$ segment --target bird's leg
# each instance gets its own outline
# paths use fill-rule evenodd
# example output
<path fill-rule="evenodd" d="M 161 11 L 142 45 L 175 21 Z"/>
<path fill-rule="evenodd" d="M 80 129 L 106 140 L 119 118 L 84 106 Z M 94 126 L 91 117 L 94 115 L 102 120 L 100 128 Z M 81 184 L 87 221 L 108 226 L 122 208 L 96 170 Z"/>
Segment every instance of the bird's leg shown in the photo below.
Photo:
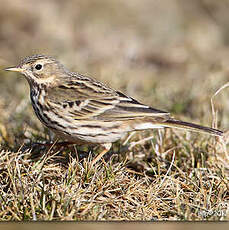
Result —
<path fill-rule="evenodd" d="M 104 156 L 110 149 L 112 145 L 112 143 L 106 143 L 101 145 L 104 147 L 104 150 L 95 157 L 92 162 L 91 165 L 92 166 Z"/>

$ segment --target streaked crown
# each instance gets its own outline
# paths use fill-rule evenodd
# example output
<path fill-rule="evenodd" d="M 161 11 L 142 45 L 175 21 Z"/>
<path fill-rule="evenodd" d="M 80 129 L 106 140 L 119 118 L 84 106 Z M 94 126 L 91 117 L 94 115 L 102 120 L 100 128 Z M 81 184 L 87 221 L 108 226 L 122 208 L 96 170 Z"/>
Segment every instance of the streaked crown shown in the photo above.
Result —
<path fill-rule="evenodd" d="M 8 68 L 6 70 L 10 71 L 14 71 L 22 73 L 26 78 L 30 84 L 30 85 L 34 83 L 41 84 L 46 84 L 54 83 L 59 78 L 63 76 L 66 76 L 67 71 L 63 65 L 54 58 L 50 56 L 40 55 L 35 55 L 24 58 L 17 66 Z"/>

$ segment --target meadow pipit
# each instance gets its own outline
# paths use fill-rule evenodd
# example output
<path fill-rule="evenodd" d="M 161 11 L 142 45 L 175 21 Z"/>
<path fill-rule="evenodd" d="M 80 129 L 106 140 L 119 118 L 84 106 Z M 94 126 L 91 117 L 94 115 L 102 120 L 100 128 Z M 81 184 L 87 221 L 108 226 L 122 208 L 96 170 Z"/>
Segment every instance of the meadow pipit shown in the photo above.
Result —
<path fill-rule="evenodd" d="M 173 119 L 169 113 L 147 106 L 124 94 L 111 88 L 100 82 L 94 79 L 75 72 L 71 72 L 65 68 L 62 64 L 52 57 L 41 55 L 33 55 L 24 59 L 15 67 L 7 68 L 6 70 L 19 72 L 23 74 L 27 80 L 30 86 L 30 95 L 34 111 L 41 122 L 55 133 L 61 137 L 72 143 L 78 143 L 101 144 L 106 148 L 94 160 L 92 164 L 102 157 L 111 147 L 111 143 L 117 141 L 127 133 L 132 131 L 168 127 L 180 128 L 199 132 L 203 132 L 218 136 L 222 136 L 223 132 L 219 130 L 195 124 Z"/>

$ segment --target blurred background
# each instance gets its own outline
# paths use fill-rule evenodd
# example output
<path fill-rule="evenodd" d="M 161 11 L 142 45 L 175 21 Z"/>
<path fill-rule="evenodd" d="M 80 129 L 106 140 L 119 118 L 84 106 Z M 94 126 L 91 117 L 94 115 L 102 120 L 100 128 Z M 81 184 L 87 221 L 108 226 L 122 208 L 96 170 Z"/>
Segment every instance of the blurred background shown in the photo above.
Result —
<path fill-rule="evenodd" d="M 177 117 L 201 123 L 207 125 L 211 125 L 212 117 L 211 113 L 210 100 L 215 91 L 229 80 L 229 0 L 194 0 L 190 1 L 176 0 L 166 0 L 162 1 L 154 0 L 131 0 L 127 1 L 115 0 L 75 0 L 59 1 L 49 0 L 43 1 L 23 0 L 0 0 L 0 68 L 16 65 L 24 56 L 35 54 L 45 54 L 54 56 L 68 68 L 94 77 L 105 82 L 112 87 L 120 90 L 141 101 L 159 109 L 171 111 Z M 28 127 L 44 129 L 33 115 L 29 97 L 29 88 L 26 81 L 17 74 L 1 71 L 0 86 L 0 119 L 2 136 L 10 135 L 9 130 L 14 129 L 17 138 L 16 130 Z M 224 90 L 215 100 L 215 105 L 218 112 L 219 127 L 228 127 L 228 91 Z"/>

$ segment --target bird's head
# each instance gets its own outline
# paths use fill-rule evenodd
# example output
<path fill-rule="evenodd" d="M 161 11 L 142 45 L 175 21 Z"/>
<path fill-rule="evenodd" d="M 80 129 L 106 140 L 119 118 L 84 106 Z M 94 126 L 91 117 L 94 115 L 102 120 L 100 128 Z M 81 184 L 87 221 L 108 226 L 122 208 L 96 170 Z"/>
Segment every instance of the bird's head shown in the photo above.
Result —
<path fill-rule="evenodd" d="M 30 85 L 37 84 L 41 84 L 52 85 L 56 83 L 65 75 L 67 71 L 63 65 L 54 58 L 49 56 L 41 55 L 35 55 L 24 58 L 17 66 L 7 68 L 4 70 L 19 72 L 25 76 L 28 81 Z"/>

